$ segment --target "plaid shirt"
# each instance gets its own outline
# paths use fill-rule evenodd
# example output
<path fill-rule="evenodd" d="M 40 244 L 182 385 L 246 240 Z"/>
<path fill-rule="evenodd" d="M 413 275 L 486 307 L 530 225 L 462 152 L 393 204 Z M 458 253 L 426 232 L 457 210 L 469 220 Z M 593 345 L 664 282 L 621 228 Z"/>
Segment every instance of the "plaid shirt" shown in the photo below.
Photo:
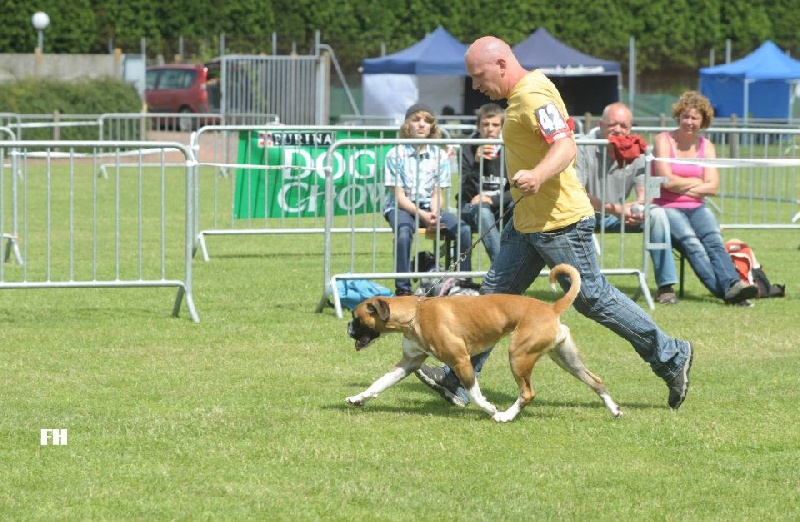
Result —
<path fill-rule="evenodd" d="M 418 154 L 416 147 L 409 145 L 397 145 L 386 154 L 384 186 L 389 187 L 403 187 L 406 196 L 420 208 L 428 209 L 434 191 L 440 188 L 447 188 L 451 186 L 451 171 L 449 158 L 445 150 L 435 145 L 427 145 L 425 151 Z M 394 190 L 387 193 L 384 203 L 384 213 L 396 207 Z"/>

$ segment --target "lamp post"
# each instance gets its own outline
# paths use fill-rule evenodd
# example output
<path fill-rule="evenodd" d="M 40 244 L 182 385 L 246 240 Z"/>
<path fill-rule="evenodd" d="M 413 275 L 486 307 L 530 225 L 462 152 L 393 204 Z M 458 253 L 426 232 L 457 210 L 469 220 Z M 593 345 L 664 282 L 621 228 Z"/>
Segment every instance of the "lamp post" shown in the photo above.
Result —
<path fill-rule="evenodd" d="M 50 20 L 49 16 L 45 13 L 41 11 L 37 11 L 32 17 L 31 21 L 33 26 L 37 32 L 37 47 L 41 53 L 43 53 L 44 37 L 44 30 L 49 26 Z"/>

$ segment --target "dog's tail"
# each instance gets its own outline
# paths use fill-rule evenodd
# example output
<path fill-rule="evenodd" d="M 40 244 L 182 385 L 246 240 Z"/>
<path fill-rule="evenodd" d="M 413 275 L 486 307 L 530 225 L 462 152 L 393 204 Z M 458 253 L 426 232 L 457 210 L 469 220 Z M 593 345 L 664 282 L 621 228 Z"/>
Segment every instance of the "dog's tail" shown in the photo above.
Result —
<path fill-rule="evenodd" d="M 581 281 L 579 272 L 573 266 L 566 264 L 558 264 L 551 270 L 549 279 L 551 287 L 556 291 L 556 279 L 558 275 L 566 274 L 570 278 L 571 286 L 564 296 L 557 300 L 554 304 L 554 310 L 560 316 L 565 310 L 571 306 L 580 290 Z"/>

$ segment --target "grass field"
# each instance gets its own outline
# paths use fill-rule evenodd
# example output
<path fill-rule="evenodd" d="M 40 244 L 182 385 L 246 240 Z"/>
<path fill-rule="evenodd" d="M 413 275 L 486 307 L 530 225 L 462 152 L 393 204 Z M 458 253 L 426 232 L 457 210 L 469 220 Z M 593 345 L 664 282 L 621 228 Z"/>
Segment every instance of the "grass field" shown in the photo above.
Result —
<path fill-rule="evenodd" d="M 708 295 L 693 275 L 688 278 L 687 296 L 678 306 L 657 308 L 652 315 L 668 333 L 693 340 L 697 352 L 688 399 L 678 413 L 666 408 L 667 389 L 624 341 L 570 309 L 564 316 L 590 367 L 602 377 L 626 415 L 615 420 L 588 389 L 545 359 L 533 372 L 538 397 L 512 424 L 498 425 L 477 408 L 453 409 L 412 376 L 361 409 L 347 408 L 343 398 L 362 390 L 399 359 L 399 338 L 384 339 L 359 354 L 331 310 L 313 313 L 321 292 L 322 240 L 313 236 L 248 236 L 213 239 L 212 262 L 195 261 L 194 293 L 201 324 L 168 315 L 175 292 L 165 289 L 0 291 L 0 374 L 3 414 L 0 423 L 0 512 L 5 519 L 507 520 L 555 519 L 644 520 L 797 520 L 800 516 L 800 395 L 798 391 L 800 294 L 796 285 L 800 238 L 795 231 L 736 231 L 751 244 L 773 281 L 789 283 L 787 298 L 761 301 L 752 309 L 725 306 Z M 517 392 L 500 347 L 481 375 L 486 396 L 505 409 Z M 67 446 L 39 445 L 42 428 L 68 428 Z M 547 286 L 538 280 L 528 295 L 553 300 Z M 619 287 L 632 292 L 633 279 L 619 278 Z"/>

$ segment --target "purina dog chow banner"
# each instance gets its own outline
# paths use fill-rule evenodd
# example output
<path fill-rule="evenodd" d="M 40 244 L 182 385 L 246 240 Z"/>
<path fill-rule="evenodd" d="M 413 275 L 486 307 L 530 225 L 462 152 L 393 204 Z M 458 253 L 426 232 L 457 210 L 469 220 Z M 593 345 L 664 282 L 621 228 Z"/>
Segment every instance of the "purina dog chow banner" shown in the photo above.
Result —
<path fill-rule="evenodd" d="M 280 129 L 265 131 L 249 130 L 239 132 L 238 165 L 263 165 L 265 168 L 238 168 L 237 172 L 234 215 L 238 218 L 320 217 L 324 215 L 325 188 L 324 169 L 325 155 L 331 144 L 337 139 L 356 138 L 395 138 L 396 134 L 379 131 L 340 130 L 316 132 L 305 130 Z M 379 210 L 381 201 L 384 156 L 389 147 L 367 145 L 338 148 L 334 153 L 333 171 L 335 190 L 335 215 L 367 213 Z"/>

